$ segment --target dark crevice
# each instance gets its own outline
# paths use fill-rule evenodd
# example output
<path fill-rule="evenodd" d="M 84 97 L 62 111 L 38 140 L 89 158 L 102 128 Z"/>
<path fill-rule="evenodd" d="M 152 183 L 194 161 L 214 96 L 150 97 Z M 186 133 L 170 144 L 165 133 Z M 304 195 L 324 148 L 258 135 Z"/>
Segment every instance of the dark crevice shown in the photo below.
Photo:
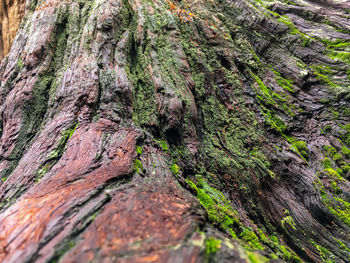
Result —
<path fill-rule="evenodd" d="M 165 131 L 165 137 L 166 137 L 168 142 L 172 145 L 180 145 L 181 141 L 181 134 L 177 128 L 171 128 Z"/>
<path fill-rule="evenodd" d="M 231 68 L 231 63 L 225 56 L 221 55 L 219 55 L 219 59 L 222 66 L 228 70 L 232 69 Z"/>

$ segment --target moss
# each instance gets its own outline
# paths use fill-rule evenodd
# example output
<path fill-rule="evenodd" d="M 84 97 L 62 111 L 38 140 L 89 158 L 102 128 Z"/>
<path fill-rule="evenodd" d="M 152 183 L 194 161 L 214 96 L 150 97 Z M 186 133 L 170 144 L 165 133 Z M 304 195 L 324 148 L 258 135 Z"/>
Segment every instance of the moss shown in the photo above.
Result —
<path fill-rule="evenodd" d="M 276 114 L 284 113 L 292 117 L 296 114 L 291 110 L 295 107 L 288 104 L 287 99 L 290 98 L 286 95 L 281 95 L 273 91 L 266 86 L 257 75 L 250 71 L 250 74 L 255 80 L 258 84 L 260 88 L 257 92 L 259 95 L 256 96 L 260 103 L 260 107 L 266 123 L 268 125 L 274 130 L 281 134 L 288 130 L 289 128 L 281 118 Z M 277 76 L 277 80 L 280 86 L 286 85 L 287 89 L 289 89 L 292 93 L 291 83 L 289 80 L 282 78 L 278 72 L 272 69 L 272 70 Z"/>
<path fill-rule="evenodd" d="M 47 164 L 40 168 L 38 170 L 36 173 L 35 178 L 35 182 L 38 183 L 45 175 L 46 174 L 47 174 L 53 165 L 52 163 L 47 163 Z"/>
<path fill-rule="evenodd" d="M 333 213 L 345 223 L 349 226 L 350 226 L 350 203 L 340 198 L 336 197 L 334 197 L 334 199 L 337 203 L 337 204 L 334 209 L 331 210 Z"/>
<path fill-rule="evenodd" d="M 21 126 L 17 140 L 16 144 L 9 157 L 9 159 L 15 160 L 14 163 L 16 164 L 21 157 L 23 153 L 28 146 L 30 142 L 40 127 L 47 107 L 47 91 L 51 84 L 53 77 L 51 76 L 41 76 L 35 84 L 34 87 L 32 98 L 24 102 L 23 109 L 23 117 Z M 13 165 L 7 170 L 3 172 L 3 176 L 9 175 L 15 167 L 17 165 Z"/>
<path fill-rule="evenodd" d="M 46 112 L 47 107 L 48 95 L 48 91 L 50 88 L 53 78 L 52 73 L 47 71 L 38 77 L 38 79 L 34 85 L 32 96 L 28 100 L 24 101 L 23 107 L 22 120 L 21 126 L 16 142 L 15 146 L 8 158 L 12 161 L 9 166 L 9 167 L 1 171 L 1 177 L 9 177 L 9 176 L 18 164 L 19 160 L 25 151 L 30 145 L 30 143 L 41 126 L 42 121 Z"/>
<path fill-rule="evenodd" d="M 337 173 L 343 177 L 344 173 L 342 169 L 341 169 L 339 166 L 336 170 Z"/>
<path fill-rule="evenodd" d="M 277 116 L 273 116 L 270 112 L 264 114 L 267 119 L 267 124 L 268 124 L 274 129 L 281 133 L 283 133 L 286 129 L 287 131 L 287 126 L 281 118 Z"/>
<path fill-rule="evenodd" d="M 323 166 L 325 169 L 333 167 L 332 166 L 332 164 L 330 159 L 328 158 L 324 158 L 323 162 Z"/>
<path fill-rule="evenodd" d="M 341 137 L 342 141 L 346 143 L 348 145 L 350 145 L 350 124 L 345 124 L 347 125 L 341 126 L 342 130 L 343 128 L 345 132 L 342 133 Z"/>
<path fill-rule="evenodd" d="M 258 159 L 262 162 L 265 167 L 269 168 L 271 166 L 267 157 L 260 151 L 255 147 L 250 153 L 250 155 Z"/>
<path fill-rule="evenodd" d="M 274 73 L 276 77 L 276 80 L 280 87 L 281 87 L 285 90 L 289 92 L 293 93 L 295 92 L 293 86 L 293 81 L 289 79 L 282 77 L 281 74 L 272 68 L 270 67 L 271 69 Z"/>
<path fill-rule="evenodd" d="M 341 151 L 343 155 L 347 157 L 348 158 L 350 158 L 350 149 L 345 146 L 343 146 Z"/>
<path fill-rule="evenodd" d="M 132 30 L 129 35 L 127 50 L 127 59 L 128 61 L 126 71 L 135 88 L 133 90 L 133 121 L 140 126 L 150 125 L 153 123 L 157 124 L 157 110 L 154 101 L 157 101 L 154 92 L 154 88 L 149 71 L 146 70 L 149 64 L 151 45 L 144 43 L 140 44 L 137 39 L 136 24 L 136 18 L 134 19 L 130 26 Z"/>
<path fill-rule="evenodd" d="M 331 80 L 332 75 L 333 75 L 332 71 L 329 67 L 322 65 L 317 65 L 315 66 L 310 66 L 310 67 L 317 78 L 320 82 L 333 88 L 336 88 L 340 85 L 338 85 Z"/>
<path fill-rule="evenodd" d="M 346 116 L 350 116 L 350 107 L 348 108 L 344 108 L 343 111 L 343 115 Z"/>
<path fill-rule="evenodd" d="M 247 228 L 243 228 L 243 231 L 241 232 L 239 237 L 245 242 L 251 246 L 252 248 L 256 249 L 263 250 L 264 248 L 261 244 L 258 237 L 257 236 L 252 230 Z"/>
<path fill-rule="evenodd" d="M 350 226 L 350 203 L 340 198 L 333 195 L 327 194 L 326 190 L 323 184 L 319 181 L 318 182 L 319 188 L 321 195 L 322 201 L 326 207 L 327 207 L 330 212 L 342 221 L 349 226 Z M 334 193 L 337 194 L 339 193 Z"/>
<path fill-rule="evenodd" d="M 267 86 L 263 83 L 259 77 L 252 73 L 253 76 L 258 84 L 259 85 L 262 96 L 264 96 L 264 99 L 259 99 L 261 100 L 265 102 L 266 102 L 267 105 L 275 105 L 276 103 L 272 96 L 274 95 Z"/>
<path fill-rule="evenodd" d="M 141 155 L 142 153 L 142 147 L 140 146 L 136 146 L 136 149 L 137 155 Z"/>
<path fill-rule="evenodd" d="M 282 252 L 283 253 L 281 257 L 285 260 L 289 261 L 290 262 L 300 263 L 304 262 L 295 254 L 295 252 L 288 251 L 286 247 L 282 245 L 281 244 L 280 248 Z"/>
<path fill-rule="evenodd" d="M 299 141 L 294 142 L 292 145 L 292 146 L 295 150 L 295 147 L 301 155 L 306 159 L 308 159 L 308 148 L 306 142 L 302 141 L 299 140 Z"/>
<path fill-rule="evenodd" d="M 288 128 L 286 124 L 284 122 L 280 117 L 274 115 L 271 110 L 269 110 L 265 107 L 262 104 L 261 106 L 262 112 L 264 116 L 266 124 L 270 126 L 271 128 L 272 129 L 276 131 L 280 134 L 283 134 Z"/>
<path fill-rule="evenodd" d="M 301 45 L 305 47 L 309 46 L 310 42 L 311 42 L 311 38 L 304 38 L 301 44 Z"/>
<path fill-rule="evenodd" d="M 345 245 L 341 240 L 334 238 L 335 241 L 339 244 L 340 248 L 346 251 L 350 252 L 350 248 Z"/>
<path fill-rule="evenodd" d="M 171 172 L 175 175 L 178 175 L 180 170 L 179 166 L 176 164 L 174 164 L 170 166 L 170 168 Z"/>
<path fill-rule="evenodd" d="M 338 172 L 332 168 L 327 168 L 323 170 L 328 176 L 330 178 L 342 180 L 344 180 Z"/>
<path fill-rule="evenodd" d="M 270 261 L 267 258 L 257 253 L 249 252 L 251 251 L 246 251 L 246 252 L 248 256 L 248 262 L 253 263 L 264 263 Z"/>
<path fill-rule="evenodd" d="M 35 182 L 38 183 L 53 166 L 57 163 L 64 153 L 66 151 L 68 140 L 72 137 L 78 126 L 78 123 L 74 123 L 71 127 L 61 132 L 61 135 L 55 147 L 46 158 L 44 162 L 36 172 L 35 178 Z"/>
<path fill-rule="evenodd" d="M 281 245 L 280 248 L 283 254 L 283 258 L 286 259 L 290 259 L 292 258 L 292 254 L 287 250 L 285 246 Z"/>
<path fill-rule="evenodd" d="M 337 162 L 343 159 L 343 156 L 341 154 L 337 153 L 332 156 L 332 157 L 335 162 Z"/>
<path fill-rule="evenodd" d="M 289 136 L 285 136 L 286 140 L 291 143 L 290 149 L 296 153 L 303 159 L 307 162 L 308 156 L 309 158 L 308 150 L 309 152 L 306 142 L 299 140 L 295 138 Z"/>
<path fill-rule="evenodd" d="M 301 45 L 306 46 L 310 43 L 311 39 L 310 37 L 303 33 L 299 31 L 295 25 L 293 23 L 290 18 L 286 15 L 281 15 L 280 17 L 279 15 L 278 21 L 279 21 L 283 23 L 287 26 L 288 26 L 290 30 L 290 34 L 295 35 L 299 35 L 301 39 L 302 40 Z"/>
<path fill-rule="evenodd" d="M 333 117 L 334 120 L 337 120 L 339 117 L 339 112 L 335 111 L 336 110 L 331 110 Z"/>
<path fill-rule="evenodd" d="M 235 231 L 232 229 L 239 226 L 239 221 L 237 212 L 233 210 L 229 201 L 225 198 L 223 194 L 214 188 L 208 185 L 206 181 L 200 176 L 197 176 L 198 180 L 197 185 L 188 179 L 186 181 L 189 185 L 196 193 L 198 199 L 201 204 L 207 212 L 208 216 L 210 222 L 232 235 L 233 237 L 237 237 Z"/>
<path fill-rule="evenodd" d="M 325 133 L 326 132 L 330 132 L 332 130 L 332 126 L 330 125 L 326 125 L 324 128 Z"/>
<path fill-rule="evenodd" d="M 138 159 L 137 158 L 134 162 L 134 171 L 137 173 L 142 173 L 144 169 L 143 168 L 142 162 Z"/>
<path fill-rule="evenodd" d="M 292 229 L 296 230 L 296 225 L 294 219 L 289 215 L 289 211 L 287 210 L 285 210 L 284 213 L 285 215 L 281 221 L 282 228 L 286 229 L 287 230 L 286 224 L 288 224 L 291 228 L 292 226 Z"/>
<path fill-rule="evenodd" d="M 23 63 L 22 59 L 20 57 L 17 61 L 17 67 L 20 72 L 25 66 Z"/>
<path fill-rule="evenodd" d="M 75 131 L 78 126 L 78 123 L 69 128 L 61 133 L 61 136 L 57 145 L 55 149 L 51 152 L 47 158 L 47 160 L 56 159 L 62 155 L 66 149 L 68 140 L 71 138 Z"/>
<path fill-rule="evenodd" d="M 293 262 L 300 263 L 304 262 L 295 254 L 295 252 L 281 244 L 278 238 L 274 235 L 270 235 L 268 240 L 268 244 L 271 249 L 275 252 L 278 257 L 288 262 Z"/>
<path fill-rule="evenodd" d="M 325 168 L 324 172 L 331 178 L 335 179 L 344 180 L 342 176 L 347 175 L 349 171 L 349 168 L 344 160 L 344 156 L 348 158 L 349 154 L 349 150 L 346 146 L 342 145 L 341 153 L 336 150 L 333 146 L 325 145 L 324 147 L 325 153 L 328 157 L 324 159 L 324 168 Z M 339 166 L 335 171 L 335 167 L 333 170 L 331 159 Z"/>
<path fill-rule="evenodd" d="M 70 250 L 75 247 L 76 241 L 74 240 L 70 240 L 67 238 L 62 241 L 61 242 L 55 249 L 54 256 L 50 260 L 51 263 L 58 263 L 61 257 L 65 254 Z"/>
<path fill-rule="evenodd" d="M 41 127 L 42 121 L 46 112 L 50 95 L 50 91 L 53 87 L 57 72 L 62 66 L 65 51 L 67 43 L 67 20 L 68 12 L 58 12 L 57 23 L 51 35 L 52 37 L 44 49 L 49 53 L 44 55 L 50 56 L 50 63 L 38 77 L 31 95 L 23 104 L 22 124 L 18 135 L 16 144 L 9 158 L 13 160 L 8 169 L 2 171 L 2 176 L 6 176 L 10 175 L 17 165 L 19 160 L 27 148 L 29 147 L 32 140 Z M 17 61 L 16 70 L 15 69 L 16 74 L 25 67 L 21 58 Z M 9 81 L 13 80 L 11 75 Z M 5 85 L 4 89 L 7 89 L 7 85 Z"/>
<path fill-rule="evenodd" d="M 212 45 L 204 40 L 207 38 L 201 38 L 201 48 L 199 49 L 197 43 L 198 39 L 195 39 L 193 33 L 193 25 L 188 25 L 182 23 L 178 25 L 181 32 L 181 45 L 186 55 L 187 60 L 190 66 L 190 71 L 193 82 L 193 87 L 189 87 L 192 92 L 201 116 L 197 129 L 197 133 L 202 135 L 203 142 L 200 146 L 201 160 L 205 165 L 206 171 L 214 173 L 225 171 L 230 174 L 242 173 L 242 178 L 248 177 L 249 169 L 257 166 L 257 161 L 248 157 L 251 149 L 248 145 L 260 146 L 263 137 L 262 132 L 258 127 L 258 123 L 254 112 L 246 106 L 245 92 L 240 82 L 238 74 L 230 69 L 230 65 L 225 65 L 222 58 L 223 56 L 219 48 Z M 231 43 L 238 52 L 243 53 L 241 62 L 245 65 L 255 65 L 258 63 L 254 55 L 254 51 L 250 44 L 242 38 L 234 38 Z M 222 103 L 223 97 L 223 91 L 218 84 L 215 77 L 218 70 L 223 73 L 225 82 L 231 87 L 232 96 L 228 96 L 225 104 Z M 194 22 L 200 36 L 206 34 L 202 24 Z M 212 92 L 208 91 L 207 86 L 212 87 Z M 262 174 L 268 175 L 267 168 Z M 239 103 L 239 107 L 233 106 Z M 187 127 L 192 127 L 192 123 Z M 209 20 L 213 18 L 208 17 Z M 257 89 L 261 92 L 260 88 Z"/>
<path fill-rule="evenodd" d="M 340 189 L 335 181 L 331 181 L 330 184 L 333 191 L 333 193 L 337 194 L 337 195 L 342 193 L 342 190 Z"/>
<path fill-rule="evenodd" d="M 341 168 L 343 172 L 344 175 L 349 175 L 350 173 L 350 165 L 342 165 Z"/>
<path fill-rule="evenodd" d="M 327 155 L 331 157 L 337 153 L 336 149 L 332 146 L 326 145 L 323 146 L 324 150 L 326 150 Z"/>
<path fill-rule="evenodd" d="M 335 60 L 339 60 L 344 62 L 348 64 L 350 64 L 350 53 L 348 52 L 333 51 L 329 54 L 328 55 L 329 57 Z"/>
<path fill-rule="evenodd" d="M 314 241 L 311 241 L 311 242 L 317 250 L 318 251 L 321 258 L 323 262 L 328 263 L 333 263 L 335 258 L 334 254 L 332 253 L 327 249 L 320 245 Z"/>
<path fill-rule="evenodd" d="M 208 185 L 208 184 L 203 177 L 198 175 L 196 177 L 198 181 L 197 184 L 188 179 L 186 181 L 195 192 L 200 203 L 204 207 L 208 214 L 209 221 L 234 237 L 234 238 L 238 238 L 235 232 L 239 233 L 239 238 L 251 249 L 256 249 L 263 250 L 264 246 L 262 243 L 268 244 L 282 258 L 287 260 L 294 259 L 293 262 L 302 262 L 294 253 L 288 251 L 286 248 L 282 249 L 278 239 L 277 238 L 273 241 L 273 236 L 271 239 L 266 237 L 266 235 L 259 229 L 259 237 L 249 228 L 244 227 L 240 220 L 237 212 L 233 210 L 230 203 L 220 191 Z M 288 258 L 285 256 L 283 251 L 288 254 Z"/>
<path fill-rule="evenodd" d="M 321 40 L 327 45 L 328 48 L 335 49 L 340 49 L 342 50 L 347 48 L 350 47 L 350 43 L 348 41 L 344 42 L 341 41 L 343 40 L 333 41 L 333 42 Z"/>
<path fill-rule="evenodd" d="M 158 14 L 160 7 L 154 10 L 152 18 L 144 13 L 144 32 L 139 36 L 136 30 L 130 32 L 129 51 L 135 51 L 135 56 L 128 52 L 129 59 L 131 62 L 129 72 L 136 87 L 134 91 L 134 119 L 137 125 L 148 128 L 151 123 L 156 129 L 161 128 L 158 137 L 163 137 L 161 124 L 157 107 L 162 105 L 150 105 L 153 115 L 146 112 L 149 102 L 158 101 L 153 96 L 157 88 L 148 82 L 152 76 L 165 76 L 161 81 L 167 84 L 167 90 L 171 90 L 185 106 L 184 111 L 191 106 L 181 97 L 186 97 L 185 88 L 190 88 L 198 107 L 198 121 L 195 128 L 201 139 L 198 158 L 200 165 L 204 164 L 204 169 L 210 173 L 236 175 L 238 186 L 244 185 L 244 180 L 248 181 L 245 185 L 250 189 L 248 182 L 259 178 L 260 170 L 254 174 L 255 178 L 251 178 L 252 171 L 257 171 L 262 161 L 267 168 L 269 163 L 264 161 L 260 155 L 255 153 L 251 154 L 253 147 L 260 149 L 265 139 L 264 134 L 253 124 L 256 119 L 255 113 L 245 107 L 245 97 L 239 84 L 235 84 L 239 78 L 234 73 L 232 69 L 227 70 L 221 63 L 217 55 L 218 49 L 211 43 L 206 43 L 206 37 L 200 37 L 201 48 L 196 47 L 196 40 L 192 30 L 198 30 L 197 34 L 201 36 L 201 24 L 195 22 L 186 24 L 181 22 L 176 25 L 171 24 L 167 14 Z M 205 184 L 198 183 L 193 185 L 189 183 L 196 193 L 198 198 L 207 211 L 212 223 L 228 232 L 232 231 L 240 233 L 235 226 L 236 215 L 232 216 L 226 210 L 221 200 L 214 197 L 215 193 L 209 190 Z M 172 71 L 183 72 L 178 67 L 178 61 L 173 60 L 163 61 L 165 54 L 171 58 L 171 52 L 166 34 L 155 43 L 150 39 L 144 40 L 150 31 L 157 36 L 157 32 L 167 32 L 166 28 L 169 24 L 179 27 L 180 31 L 181 45 L 189 65 L 189 73 L 186 78 L 192 78 L 193 85 L 187 85 L 182 77 L 177 74 L 170 76 Z M 275 107 L 279 110 L 283 106 L 278 102 L 286 99 L 279 94 L 274 93 L 263 83 L 254 79 L 261 98 L 261 104 L 267 105 L 266 118 L 272 127 L 279 132 L 284 133 L 288 128 L 285 116 L 276 113 L 270 106 Z M 222 105 L 223 92 L 217 84 L 214 76 L 218 72 L 223 72 L 224 78 L 232 92 L 227 98 L 226 105 Z M 295 146 L 300 155 L 307 159 L 308 148 Z M 288 88 L 292 83 L 281 78 L 281 82 Z M 173 161 L 184 167 L 183 159 Z M 155 71 L 153 75 L 149 75 L 149 68 Z M 236 45 L 237 39 L 233 39 L 230 44 Z M 153 60 L 149 60 L 151 49 L 153 54 Z M 172 157 L 173 146 L 169 140 Z M 243 67 L 248 66 L 244 57 Z M 272 105 L 265 101 L 274 101 Z M 288 107 L 284 107 L 283 111 L 288 111 Z M 183 124 L 184 130 L 189 125 Z M 261 162 L 257 162 L 253 159 L 259 159 Z M 139 12 L 143 12 L 142 5 Z M 188 131 L 181 131 L 184 135 Z M 181 4 L 181 0 L 175 4 Z"/>
<path fill-rule="evenodd" d="M 167 142 L 163 140 L 160 140 L 156 142 L 158 143 L 158 144 L 163 151 L 166 152 L 168 151 L 168 147 Z"/>
<path fill-rule="evenodd" d="M 209 260 L 211 256 L 217 252 L 220 249 L 221 245 L 221 240 L 215 239 L 217 238 L 210 237 L 210 238 L 206 240 L 205 245 L 206 243 L 206 259 Z"/>

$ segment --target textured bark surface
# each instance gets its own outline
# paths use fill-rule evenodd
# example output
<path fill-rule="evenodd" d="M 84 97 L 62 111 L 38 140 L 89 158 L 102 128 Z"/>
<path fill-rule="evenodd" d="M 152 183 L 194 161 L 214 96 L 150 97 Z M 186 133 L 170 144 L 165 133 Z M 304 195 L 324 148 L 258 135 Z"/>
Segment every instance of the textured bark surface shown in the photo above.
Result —
<path fill-rule="evenodd" d="M 122 0 L 30 0 L 24 1 L 3 1 L 0 11 L 3 39 L 0 55 L 7 54 L 0 64 L 0 176 L 0 262 L 253 262 L 348 262 L 350 257 L 350 106 L 350 4 L 346 1 L 302 1 L 224 0 L 220 1 Z M 22 22 L 9 53 L 5 44 L 13 39 L 16 26 L 23 15 Z"/>

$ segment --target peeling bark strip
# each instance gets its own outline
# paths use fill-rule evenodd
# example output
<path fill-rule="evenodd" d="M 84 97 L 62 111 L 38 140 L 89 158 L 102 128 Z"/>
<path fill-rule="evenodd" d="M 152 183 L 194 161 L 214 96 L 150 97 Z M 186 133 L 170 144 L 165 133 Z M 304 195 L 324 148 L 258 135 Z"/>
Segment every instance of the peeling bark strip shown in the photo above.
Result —
<path fill-rule="evenodd" d="M 272 262 L 277 260 L 289 262 L 348 262 L 350 257 L 350 126 L 350 4 L 346 1 L 255 0 L 219 1 L 125 0 L 5 1 L 1 3 L 0 73 L 0 262 Z M 22 14 L 26 14 L 18 31 Z"/>

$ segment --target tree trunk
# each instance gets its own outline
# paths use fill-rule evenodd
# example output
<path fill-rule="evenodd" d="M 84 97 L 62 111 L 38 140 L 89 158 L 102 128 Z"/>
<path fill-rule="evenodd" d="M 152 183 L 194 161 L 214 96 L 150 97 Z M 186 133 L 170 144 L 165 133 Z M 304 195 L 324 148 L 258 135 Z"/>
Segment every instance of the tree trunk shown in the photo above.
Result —
<path fill-rule="evenodd" d="M 4 56 L 0 68 L 0 177 L 0 262 L 263 262 L 280 260 L 290 262 L 348 262 L 350 257 L 350 163 L 350 55 L 350 4 L 346 1 L 256 0 L 180 0 L 48 0 L 4 1 L 0 7 L 1 27 L 0 58 Z M 5 43 L 14 40 L 9 54 Z M 19 22 L 23 15 L 22 23 L 14 39 Z"/>

